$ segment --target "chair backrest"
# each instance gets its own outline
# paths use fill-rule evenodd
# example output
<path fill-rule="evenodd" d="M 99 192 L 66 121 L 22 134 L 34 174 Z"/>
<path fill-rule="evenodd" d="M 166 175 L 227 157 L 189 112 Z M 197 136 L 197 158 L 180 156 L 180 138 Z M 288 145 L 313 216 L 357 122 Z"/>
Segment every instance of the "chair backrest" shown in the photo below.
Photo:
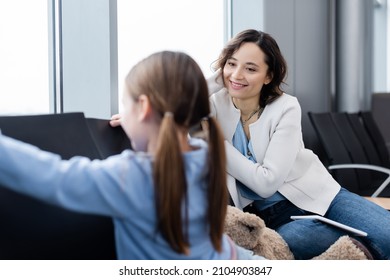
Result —
<path fill-rule="evenodd" d="M 339 134 L 333 121 L 330 113 L 318 113 L 308 112 L 308 115 L 311 122 L 320 142 L 324 148 L 326 159 L 329 165 L 340 164 L 353 163 L 351 156 L 345 146 L 344 142 Z M 357 174 L 354 170 L 350 169 L 344 169 L 342 170 L 336 170 L 332 171 L 332 174 L 339 183 L 346 188 L 353 192 L 357 193 L 359 189 L 359 186 Z"/>
<path fill-rule="evenodd" d="M 351 123 L 352 128 L 356 134 L 364 150 L 366 156 L 370 164 L 381 166 L 382 164 L 379 154 L 375 147 L 375 143 L 372 140 L 362 121 L 362 120 L 359 115 L 359 113 L 349 113 L 347 114 L 350 125 Z"/>
<path fill-rule="evenodd" d="M 357 113 L 333 113 L 329 112 L 323 113 L 315 113 L 309 112 L 309 118 L 322 145 L 323 145 L 327 159 L 328 165 L 341 164 L 365 164 L 380 165 L 380 157 L 364 126 L 362 121 Z M 372 171 L 365 169 L 346 169 L 332 170 L 331 173 L 340 184 L 351 191 L 361 195 L 369 196 L 373 194 L 377 187 L 382 183 L 386 176 L 380 172 Z M 381 196 L 388 196 L 389 192 L 383 192 Z"/>
<path fill-rule="evenodd" d="M 372 115 L 373 119 L 374 119 L 376 124 L 379 129 L 389 151 L 390 151 L 390 128 L 389 124 L 390 114 L 390 92 L 373 92 L 371 95 L 371 110 L 369 111 Z"/>
<path fill-rule="evenodd" d="M 0 259 L 39 259 L 43 260 L 50 259 L 116 259 L 114 235 L 112 219 L 107 217 L 77 213 L 44 203 L 24 195 L 0 187 L 0 218 L 1 222 L 0 239 Z M 65 114 L 56 114 L 25 116 L 0 117 L 0 128 L 3 134 L 19 139 L 60 155 L 66 159 L 76 155 L 85 156 L 91 159 L 100 159 L 108 155 L 113 149 L 106 148 L 103 153 L 100 152 L 96 141 L 99 130 L 93 130 L 96 136 L 92 137 L 88 124 L 82 113 L 67 113 Z M 120 132 L 108 129 L 101 130 L 100 140 L 105 137 L 116 138 L 115 134 Z"/>
<path fill-rule="evenodd" d="M 344 144 L 345 150 L 346 148 L 353 163 L 366 164 L 370 164 L 360 139 L 358 137 L 351 124 L 349 120 L 348 114 L 344 112 L 338 113 L 330 113 L 333 122 Z M 372 176 L 371 171 L 362 169 L 355 171 L 358 179 L 358 192 L 362 192 L 366 188 L 372 189 L 368 186 L 370 186 L 372 180 L 373 180 Z"/>
<path fill-rule="evenodd" d="M 363 111 L 359 113 L 365 127 L 369 134 L 372 141 L 375 145 L 375 149 L 376 149 L 379 156 L 380 157 L 381 165 L 385 167 L 390 168 L 390 157 L 389 150 L 388 150 L 383 136 L 373 117 L 372 113 L 369 111 Z"/>
<path fill-rule="evenodd" d="M 53 114 L 18 116 L 4 116 L 0 117 L 0 128 L 3 134 L 7 135 L 25 142 L 35 145 L 41 149 L 53 152 L 61 155 L 65 160 L 75 155 L 80 155 L 88 157 L 92 159 L 100 158 L 101 156 L 91 136 L 83 113 L 66 113 L 64 114 Z"/>
<path fill-rule="evenodd" d="M 103 119 L 91 118 L 86 118 L 87 123 L 91 133 L 93 139 L 102 158 L 106 158 L 111 155 L 118 154 L 126 149 L 131 149 L 131 144 L 129 139 L 123 130 L 120 126 L 116 127 L 111 127 L 108 120 Z"/>

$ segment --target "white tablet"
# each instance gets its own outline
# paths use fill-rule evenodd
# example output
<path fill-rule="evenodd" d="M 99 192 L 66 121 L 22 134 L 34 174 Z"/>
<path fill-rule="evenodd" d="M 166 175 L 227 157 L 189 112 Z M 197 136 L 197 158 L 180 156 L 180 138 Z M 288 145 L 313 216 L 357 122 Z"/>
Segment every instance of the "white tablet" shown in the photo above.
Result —
<path fill-rule="evenodd" d="M 327 223 L 340 228 L 344 230 L 348 231 L 355 234 L 356 235 L 361 236 L 365 236 L 369 235 L 365 232 L 349 226 L 343 224 L 324 217 L 317 215 L 303 215 L 301 216 L 291 216 L 291 219 L 295 220 L 302 219 L 315 219 L 325 223 Z"/>

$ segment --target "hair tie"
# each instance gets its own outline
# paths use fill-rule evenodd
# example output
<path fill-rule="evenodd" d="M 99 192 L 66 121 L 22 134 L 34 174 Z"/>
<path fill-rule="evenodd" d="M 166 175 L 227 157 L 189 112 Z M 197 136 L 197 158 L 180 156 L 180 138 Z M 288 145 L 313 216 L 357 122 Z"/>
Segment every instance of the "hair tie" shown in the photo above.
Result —
<path fill-rule="evenodd" d="M 210 115 L 208 115 L 204 117 L 200 120 L 203 121 L 209 121 L 212 116 Z"/>
<path fill-rule="evenodd" d="M 164 114 L 164 117 L 172 117 L 173 119 L 174 116 L 172 112 L 168 111 L 167 110 Z"/>

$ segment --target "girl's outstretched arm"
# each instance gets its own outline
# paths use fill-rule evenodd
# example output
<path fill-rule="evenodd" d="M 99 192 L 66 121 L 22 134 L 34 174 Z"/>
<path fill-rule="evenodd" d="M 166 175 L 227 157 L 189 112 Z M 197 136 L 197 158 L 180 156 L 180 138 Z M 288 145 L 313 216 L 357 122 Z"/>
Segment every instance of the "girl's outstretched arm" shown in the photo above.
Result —
<path fill-rule="evenodd" d="M 65 161 L 58 155 L 40 149 L 34 146 L 5 136 L 0 133 L 0 184 L 10 189 L 65 208 L 79 212 L 98 214 L 115 217 L 121 217 L 130 212 L 131 203 L 129 201 L 132 196 L 139 193 L 132 186 L 132 180 L 137 178 L 128 171 L 138 168 L 129 166 L 133 164 L 133 156 L 125 153 L 109 157 L 105 160 L 91 160 L 85 157 L 77 156 Z"/>

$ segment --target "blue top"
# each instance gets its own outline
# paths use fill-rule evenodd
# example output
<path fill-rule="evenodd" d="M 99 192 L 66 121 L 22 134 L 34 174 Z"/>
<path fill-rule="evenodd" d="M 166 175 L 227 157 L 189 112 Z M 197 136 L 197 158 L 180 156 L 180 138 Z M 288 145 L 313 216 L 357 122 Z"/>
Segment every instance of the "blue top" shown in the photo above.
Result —
<path fill-rule="evenodd" d="M 277 192 L 269 198 L 265 199 L 261 197 L 246 186 L 238 180 L 236 180 L 236 183 L 241 195 L 246 198 L 254 200 L 254 204 L 257 209 L 261 211 L 268 207 L 269 207 L 276 203 L 285 199 L 285 197 L 278 192 Z M 257 162 L 255 156 L 252 145 L 251 140 L 248 140 L 241 122 L 239 122 L 237 126 L 236 130 L 233 136 L 232 143 L 235 148 L 242 153 L 245 157 L 253 162 Z"/>
<path fill-rule="evenodd" d="M 156 230 L 156 221 L 154 199 L 154 190 L 152 176 L 152 163 L 153 159 L 150 155 L 127 150 L 118 155 L 112 156 L 104 160 L 90 160 L 84 157 L 74 157 L 69 160 L 62 160 L 58 155 L 40 150 L 33 146 L 4 136 L 0 135 L 0 183 L 14 190 L 71 210 L 87 213 L 111 216 L 114 223 L 117 255 L 119 259 L 229 259 L 231 255 L 230 242 L 225 234 L 223 238 L 223 250 L 220 254 L 212 247 L 206 222 L 207 212 L 207 186 L 206 179 L 207 145 L 204 141 L 197 139 L 191 139 L 189 144 L 200 148 L 183 154 L 188 185 L 190 255 L 186 256 L 175 252 Z"/>

